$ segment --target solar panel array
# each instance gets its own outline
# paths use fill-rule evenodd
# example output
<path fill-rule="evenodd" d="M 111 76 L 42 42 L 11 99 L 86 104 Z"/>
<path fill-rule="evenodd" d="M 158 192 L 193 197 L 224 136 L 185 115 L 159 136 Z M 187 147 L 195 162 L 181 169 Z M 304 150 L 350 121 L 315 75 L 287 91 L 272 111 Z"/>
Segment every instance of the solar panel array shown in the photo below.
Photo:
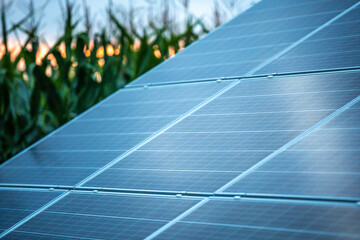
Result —
<path fill-rule="evenodd" d="M 0 167 L 0 238 L 13 239 L 285 239 L 360 239 L 360 174 L 360 62 L 359 45 L 360 1 L 315 0 L 297 1 L 264 0 L 144 75 L 8 161 Z"/>

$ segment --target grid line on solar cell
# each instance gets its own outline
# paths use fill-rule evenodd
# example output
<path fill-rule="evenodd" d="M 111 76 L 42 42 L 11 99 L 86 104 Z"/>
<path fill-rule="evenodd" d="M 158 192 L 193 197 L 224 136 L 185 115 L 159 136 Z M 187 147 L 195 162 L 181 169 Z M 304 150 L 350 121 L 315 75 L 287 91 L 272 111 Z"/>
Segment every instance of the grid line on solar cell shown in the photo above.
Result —
<path fill-rule="evenodd" d="M 163 196 L 131 194 L 101 193 L 82 192 L 74 191 L 60 201 L 53 205 L 9 235 L 9 239 L 15 238 L 16 234 L 21 232 L 25 233 L 28 232 L 32 235 L 42 234 L 50 236 L 59 236 L 73 238 L 77 238 L 81 237 L 99 239 L 142 239 L 150 234 L 157 229 L 164 225 L 183 212 L 187 211 L 204 198 L 178 198 L 174 196 Z"/>
<path fill-rule="evenodd" d="M 219 193 L 220 193 L 224 191 L 239 181 L 252 172 L 256 169 L 260 167 L 287 149 L 295 144 L 315 130 L 325 124 L 329 121 L 337 116 L 360 101 L 360 96 L 359 96 L 354 99 L 325 118 L 292 140 L 281 147 L 265 158 L 232 180 L 214 192 Z"/>
<path fill-rule="evenodd" d="M 360 165 L 358 164 L 360 147 L 358 138 L 360 130 L 360 117 L 359 102 L 348 109 L 318 129 L 313 132 L 293 146 L 273 159 L 226 191 L 240 191 L 262 193 L 270 193 L 267 189 L 271 186 L 271 194 L 286 194 L 309 195 L 343 197 L 349 197 L 360 200 L 360 192 L 357 186 L 360 179 Z"/>
<path fill-rule="evenodd" d="M 270 154 L 278 148 L 315 124 L 360 94 L 360 92 L 350 90 L 359 88 L 358 73 L 334 73 L 330 74 L 298 76 L 294 77 L 277 77 L 270 79 L 256 79 L 245 81 L 218 98 L 213 102 L 185 119 L 180 123 L 170 129 L 157 139 L 150 142 L 90 182 L 85 186 L 167 191 L 171 190 L 184 191 L 200 191 L 211 192 L 215 186 L 219 187 L 231 179 L 230 174 L 226 176 L 213 174 L 224 172 L 231 173 L 242 172 Z M 263 109 L 252 109 L 252 104 L 239 108 L 245 101 L 233 101 L 239 96 L 245 97 L 250 95 L 263 96 L 264 89 L 267 96 L 272 96 L 264 102 L 266 111 L 273 110 L 270 114 L 258 113 Z M 303 92 L 302 96 L 294 100 L 274 98 L 281 95 L 285 96 L 302 95 L 297 93 L 293 94 L 295 90 Z M 280 107 L 289 105 L 294 106 L 294 111 L 283 111 Z M 264 145 L 262 141 L 274 143 L 274 139 L 279 140 L 275 145 Z M 272 137 L 275 131 L 283 137 Z M 301 109 L 312 107 L 308 113 Z M 236 113 L 232 116 L 225 113 L 230 111 Z M 257 139 L 261 139 L 260 144 L 253 144 Z M 203 173 L 208 173 L 206 182 Z M 260 102 L 254 98 L 253 104 Z M 231 99 L 228 103 L 222 101 Z M 268 109 L 274 106 L 279 106 L 273 109 Z M 291 136 L 286 133 L 296 133 Z M 197 176 L 192 173 L 202 173 Z M 323 108 L 332 110 L 322 111 Z M 250 114 L 246 111 L 255 111 Z M 220 114 L 224 112 L 226 117 Z"/>
<path fill-rule="evenodd" d="M 360 22 L 357 16 L 360 14 L 360 8 L 359 6 L 326 28 L 316 34 L 294 49 L 278 59 L 271 64 L 258 71 L 257 74 L 264 74 L 268 72 L 296 72 L 317 70 L 346 68 L 353 67 L 359 67 L 359 52 L 357 48 L 360 37 L 359 36 L 359 30 Z"/>
<path fill-rule="evenodd" d="M 192 207 L 175 218 L 173 219 L 165 225 L 160 228 L 144 239 L 146 240 L 150 240 L 155 238 L 162 233 L 175 224 L 180 221 L 187 216 L 205 204 L 209 201 L 209 198 L 205 198 Z"/>
<path fill-rule="evenodd" d="M 99 240 L 95 238 L 82 237 L 78 236 L 76 237 L 72 236 L 70 237 L 66 235 L 58 234 L 41 233 L 29 231 L 24 231 L 14 230 L 11 236 L 7 236 L 7 239 L 10 240 L 15 239 L 15 240 L 19 239 L 23 239 L 32 240 L 32 239 L 37 240 L 48 240 L 50 236 L 52 238 L 50 239 L 56 240 L 61 239 L 69 239 L 69 238 L 73 239 L 92 240 Z M 44 237 L 46 238 L 39 238 L 39 236 Z"/>
<path fill-rule="evenodd" d="M 233 81 L 233 82 L 223 88 L 219 91 L 202 102 L 184 114 L 180 116 L 175 120 L 170 123 L 143 141 L 136 145 L 132 148 L 117 158 L 112 161 L 108 164 L 100 169 L 77 184 L 76 183 L 76 187 L 78 187 L 82 186 L 103 172 L 107 169 L 111 168 L 114 165 L 132 153 L 163 133 L 168 129 L 169 129 L 180 122 L 187 117 L 220 96 L 228 91 L 235 86 L 241 82 L 239 81 Z"/>
<path fill-rule="evenodd" d="M 357 2 L 357 3 L 342 12 L 319 27 L 314 30 L 288 47 L 283 50 L 262 64 L 253 69 L 245 75 L 251 75 L 255 73 L 259 70 L 263 68 L 273 62 L 280 57 L 284 55 L 292 49 L 299 45 L 314 35 L 330 25 L 335 22 L 342 17 L 356 8 L 360 5 L 360 2 Z"/>
<path fill-rule="evenodd" d="M 157 118 L 131 118 L 133 121 L 114 119 L 104 121 L 100 123 L 96 121 L 86 121 L 86 114 L 85 118 L 81 118 L 56 133 L 46 141 L 41 143 L 25 153 L 21 157 L 0 169 L 5 174 L 0 174 L 0 182 L 13 184 L 20 183 L 56 185 L 73 185 L 81 181 L 92 174 L 96 167 L 99 169 L 118 157 L 140 140 L 154 133 L 179 116 L 177 115 L 171 117 Z M 211 83 L 196 83 L 173 87 L 174 86 L 160 86 L 149 89 L 125 90 L 120 90 L 119 93 L 115 93 L 110 102 L 116 102 L 123 101 L 124 95 L 139 100 L 143 103 L 152 98 L 155 93 L 155 99 L 165 103 L 167 99 L 174 99 L 183 97 L 206 100 L 210 96 L 225 87 L 229 82 L 219 83 L 213 82 Z M 11 166 L 36 166 L 40 168 L 11 168 Z M 191 109 L 192 105 L 183 111 Z M 78 168 L 70 168 L 84 166 L 82 169 Z M 52 170 L 46 167 L 53 166 Z M 56 166 L 61 166 L 64 168 L 56 168 Z M 156 106 L 147 104 L 147 106 Z M 140 98 L 136 98 L 139 94 Z M 99 110 L 100 106 L 95 112 Z"/>
<path fill-rule="evenodd" d="M 185 57 L 189 54 L 196 52 L 199 45 L 201 49 L 201 46 L 207 41 L 215 38 L 219 35 L 223 41 L 224 35 L 230 35 L 228 34 L 223 34 L 227 26 L 231 27 L 231 24 L 227 24 L 224 26 L 219 28 L 219 30 L 215 31 L 200 41 L 203 44 L 192 44 L 190 52 L 185 50 L 178 55 L 174 58 L 161 65 L 161 66 L 154 69 L 145 74 L 136 81 L 130 84 L 133 86 L 139 84 L 140 86 L 142 82 L 146 82 L 146 80 L 153 82 L 163 82 L 171 78 L 173 82 L 180 81 L 184 81 L 187 79 L 192 81 L 196 79 L 204 79 L 212 77 L 220 77 L 219 74 L 223 76 L 227 76 L 244 75 L 239 73 L 241 72 L 245 73 L 247 72 L 254 67 L 255 67 L 250 58 L 254 57 L 257 54 L 253 51 L 250 55 L 246 53 L 246 57 L 249 61 L 243 63 L 240 70 L 238 65 L 236 70 L 228 68 L 230 67 L 225 68 L 219 65 L 219 69 L 215 70 L 207 71 L 209 73 L 203 73 L 205 72 L 199 68 L 205 64 L 197 64 L 205 59 L 201 58 L 192 59 L 188 61 L 183 61 L 180 60 Z M 314 19 L 307 21 L 297 21 L 297 23 L 291 27 L 288 26 L 289 29 L 294 29 L 295 26 L 301 28 L 300 24 L 301 25 L 312 25 L 314 29 L 325 22 L 327 20 L 333 17 L 335 12 L 337 13 L 340 12 L 355 2 L 355 1 L 340 2 L 335 3 L 328 0 L 329 4 L 324 5 L 327 7 L 322 6 L 318 4 L 319 8 L 314 7 L 314 3 L 309 4 L 306 8 L 302 9 L 291 9 L 297 14 L 301 15 L 310 16 L 313 11 L 316 15 L 317 14 L 322 11 L 327 12 L 327 8 L 331 12 L 327 14 L 332 16 L 322 17 L 319 16 L 315 17 L 311 17 Z M 160 72 L 164 69 L 171 69 L 171 66 L 180 61 L 182 63 L 179 65 L 183 66 L 187 64 L 191 67 L 195 65 L 199 65 L 197 69 L 193 69 L 190 74 L 190 75 L 185 72 L 184 73 L 178 69 L 179 64 L 175 64 L 178 70 L 169 72 L 168 70 L 166 74 Z M 273 48 L 266 51 L 261 51 L 263 55 L 270 54 L 269 57 L 282 49 L 277 49 L 275 53 Z M 264 28 L 266 32 L 279 30 L 272 23 L 270 26 Z M 225 62 L 229 60 L 235 63 L 230 56 L 226 58 L 222 58 L 221 61 L 216 62 Z M 282 20 L 286 22 L 292 21 L 293 16 L 290 15 Z M 240 32 L 246 32 L 248 35 L 252 33 L 252 28 L 248 29 L 244 29 Z M 311 30 L 311 29 L 307 32 L 302 34 L 290 42 L 293 42 L 303 36 Z M 250 22 L 245 19 L 242 18 L 243 14 L 238 18 L 241 19 L 245 22 Z M 210 50 L 206 48 L 206 51 L 199 51 L 202 52 L 207 52 Z M 278 14 L 271 14 L 272 18 Z M 215 58 L 220 56 L 213 56 L 210 60 Z M 254 41 L 246 41 L 246 43 L 250 43 Z M 304 10 L 301 14 L 297 12 Z M 258 29 L 253 31 L 261 32 Z M 299 15 L 295 20 L 299 20 Z M 293 37 L 294 34 L 287 35 Z M 284 14 L 282 11 L 280 15 Z M 326 13 L 319 13 L 323 15 Z M 265 24 L 259 24 L 262 26 Z M 229 44 L 233 46 L 235 44 Z M 280 39 L 285 39 L 283 38 L 277 38 Z M 196 61 L 193 63 L 191 62 Z"/>
<path fill-rule="evenodd" d="M 360 235 L 359 230 L 355 224 L 359 219 L 358 208 L 354 205 L 339 205 L 304 202 L 286 202 L 251 200 L 231 200 L 211 199 L 210 201 L 179 222 L 159 236 L 158 239 L 183 239 L 186 235 L 186 239 L 296 239 L 336 239 L 357 239 Z"/>
<path fill-rule="evenodd" d="M 67 196 L 70 192 L 71 191 L 66 191 L 61 194 L 43 205 L 41 207 L 34 211 L 29 215 L 25 217 L 3 232 L 1 233 L 0 234 L 0 238 L 2 238 L 4 237 L 24 224 L 35 217 L 42 212 L 48 208 L 55 204 L 62 199 Z"/>

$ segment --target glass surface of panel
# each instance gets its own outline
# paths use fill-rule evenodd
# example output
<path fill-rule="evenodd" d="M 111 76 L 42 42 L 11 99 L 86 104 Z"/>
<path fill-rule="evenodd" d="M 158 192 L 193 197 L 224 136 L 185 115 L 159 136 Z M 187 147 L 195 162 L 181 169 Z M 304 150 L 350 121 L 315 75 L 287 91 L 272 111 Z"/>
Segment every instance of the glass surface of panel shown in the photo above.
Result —
<path fill-rule="evenodd" d="M 158 67 L 146 73 L 129 85 L 139 85 L 153 83 L 191 81 L 202 79 L 236 76 L 241 76 L 247 73 L 254 68 L 314 30 L 357 2 L 358 1 L 309 1 L 278 3 L 275 1 L 272 0 L 268 1 L 261 1 L 251 8 L 206 36 Z"/>
<path fill-rule="evenodd" d="M 0 183 L 23 184 L 75 185 L 93 173 L 165 126 L 229 84 L 229 82 L 216 83 L 211 81 L 206 83 L 195 83 L 171 86 L 160 86 L 145 88 L 132 88 L 120 90 L 112 96 L 64 127 L 48 138 L 13 159 L 0 168 Z"/>
<path fill-rule="evenodd" d="M 65 237 L 73 239 L 142 239 L 149 235 L 153 232 L 198 202 L 200 200 L 190 199 L 181 199 L 174 197 L 164 197 L 128 195 L 115 195 L 95 193 L 77 193 L 73 192 L 20 227 L 8 235 L 7 239 L 17 239 L 21 236 L 25 239 L 36 239 L 36 236 L 45 236 L 58 238 Z"/>
<path fill-rule="evenodd" d="M 0 191 L 0 234 L 11 227 L 43 206 L 61 194 L 61 192 L 40 191 L 20 190 L 6 190 L 2 188 Z"/>
<path fill-rule="evenodd" d="M 360 181 L 360 112 L 359 103 L 357 103 L 334 118 L 302 139 L 290 148 L 272 159 L 248 175 L 226 190 L 228 192 L 241 192 L 269 194 L 299 195 L 329 197 L 344 197 L 360 199 L 360 189 L 358 185 Z"/>
<path fill-rule="evenodd" d="M 355 67 L 360 67 L 360 52 L 359 48 L 360 38 L 360 7 L 358 7 L 314 35 L 284 55 L 257 72 L 254 74 L 263 74 L 276 72 L 278 73 L 312 71 L 316 70 L 335 69 Z"/>
<path fill-rule="evenodd" d="M 91 187 L 107 187 L 127 189 L 205 192 L 213 192 L 275 151 L 359 95 L 360 91 L 359 72 L 351 73 L 340 73 L 308 75 L 292 77 L 261 78 L 245 80 L 177 124 L 90 181 L 85 185 Z M 338 186 L 349 180 L 348 178 L 338 182 Z M 269 193 L 273 188 L 267 187 Z"/>
<path fill-rule="evenodd" d="M 358 239 L 360 236 L 360 231 L 357 224 L 360 220 L 360 210 L 357 206 L 299 203 L 247 201 L 243 200 L 210 200 L 210 201 L 159 235 L 157 239 Z"/>

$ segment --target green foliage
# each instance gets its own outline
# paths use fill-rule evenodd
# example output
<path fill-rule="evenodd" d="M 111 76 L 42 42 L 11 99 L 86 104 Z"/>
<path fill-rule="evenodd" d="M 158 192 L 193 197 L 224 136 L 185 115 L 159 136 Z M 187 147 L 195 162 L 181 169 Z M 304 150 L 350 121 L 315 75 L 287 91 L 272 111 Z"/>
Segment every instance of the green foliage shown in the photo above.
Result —
<path fill-rule="evenodd" d="M 129 27 L 111 11 L 111 5 L 107 11 L 111 27 L 91 36 L 89 23 L 89 19 L 86 21 L 88 25 L 86 32 L 75 32 L 79 24 L 79 20 L 74 20 L 74 4 L 66 0 L 63 34 L 40 60 L 39 53 L 42 44 L 39 40 L 38 31 L 40 23 L 35 21 L 33 5 L 31 1 L 29 15 L 9 28 L 7 28 L 6 17 L 7 7 L 2 0 L 1 10 L 2 44 L 5 50 L 0 62 L 0 163 L 4 161 L 47 134 L 115 91 L 166 59 L 173 53 L 197 39 L 204 33 L 208 31 L 201 21 L 189 16 L 182 31 L 176 30 L 169 24 L 156 25 L 155 21 L 138 33 L 131 22 Z M 18 31 L 24 33 L 26 38 L 17 56 L 13 57 L 8 46 L 8 35 Z M 24 28 L 24 23 L 31 21 L 31 28 Z"/>

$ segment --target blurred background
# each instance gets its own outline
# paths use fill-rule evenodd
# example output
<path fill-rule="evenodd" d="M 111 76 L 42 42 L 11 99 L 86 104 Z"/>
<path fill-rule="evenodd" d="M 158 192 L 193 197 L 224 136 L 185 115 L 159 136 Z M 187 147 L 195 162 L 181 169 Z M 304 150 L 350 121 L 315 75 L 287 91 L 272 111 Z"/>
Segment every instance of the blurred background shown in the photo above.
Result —
<path fill-rule="evenodd" d="M 1 22 L 0 55 L 0 163 L 4 161 L 98 102 L 144 73 L 161 62 L 172 57 L 178 52 L 210 31 L 255 4 L 259 0 L 128 0 L 112 0 L 107 1 L 91 0 L 0 0 Z"/>

